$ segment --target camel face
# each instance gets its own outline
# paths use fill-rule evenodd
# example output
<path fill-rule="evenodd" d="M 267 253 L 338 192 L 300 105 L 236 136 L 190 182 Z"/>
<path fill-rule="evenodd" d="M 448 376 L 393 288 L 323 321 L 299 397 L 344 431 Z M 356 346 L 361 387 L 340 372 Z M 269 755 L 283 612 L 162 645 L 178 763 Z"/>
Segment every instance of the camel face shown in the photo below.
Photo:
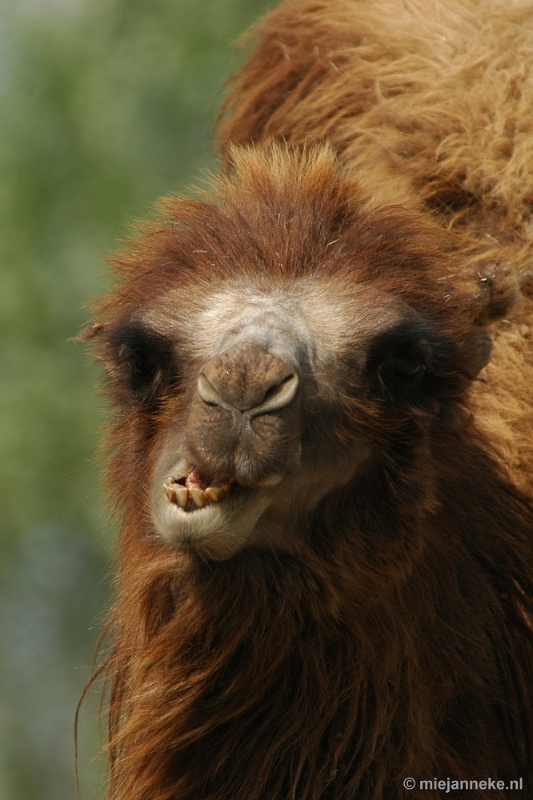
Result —
<path fill-rule="evenodd" d="M 154 264 L 110 306 L 114 315 L 100 332 L 114 400 L 131 419 L 130 432 L 136 452 L 148 448 L 143 459 L 143 494 L 154 529 L 168 545 L 222 560 L 247 547 L 267 547 L 290 552 L 298 549 L 305 525 L 294 525 L 295 519 L 305 520 L 327 495 L 358 492 L 357 478 L 397 450 L 413 460 L 433 421 L 456 405 L 490 356 L 490 338 L 481 315 L 494 304 L 500 317 L 513 302 L 513 282 L 492 276 L 477 282 L 476 292 L 465 291 L 453 258 L 442 250 L 436 230 L 409 211 L 390 208 L 368 209 L 364 194 L 342 174 L 330 150 L 318 147 L 311 155 L 276 147 L 262 157 L 272 185 L 256 199 L 253 215 L 231 200 L 253 192 L 257 155 L 253 150 L 241 153 L 241 166 L 210 202 L 185 210 L 179 205 L 168 234 L 149 257 Z M 295 204 L 305 209 L 295 222 Z M 138 292 L 146 297 L 139 312 Z M 296 191 L 293 175 L 300 175 Z"/>

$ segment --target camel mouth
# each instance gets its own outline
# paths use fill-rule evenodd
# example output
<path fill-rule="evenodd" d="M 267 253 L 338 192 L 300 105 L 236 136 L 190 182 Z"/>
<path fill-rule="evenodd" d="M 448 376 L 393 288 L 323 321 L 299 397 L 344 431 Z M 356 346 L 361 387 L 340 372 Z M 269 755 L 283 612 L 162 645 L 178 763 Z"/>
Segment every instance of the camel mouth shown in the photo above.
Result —
<path fill-rule="evenodd" d="M 272 492 L 261 485 L 248 486 L 241 483 L 233 476 L 221 473 L 217 474 L 191 464 L 188 456 L 168 465 L 157 479 L 152 496 L 152 517 L 155 529 L 162 537 L 165 542 L 182 552 L 195 553 L 203 558 L 222 560 L 229 558 L 243 546 L 261 515 L 272 502 Z"/>
<path fill-rule="evenodd" d="M 210 505 L 220 503 L 230 492 L 235 484 L 227 480 L 208 477 L 195 467 L 191 467 L 186 474 L 178 477 L 171 476 L 166 479 L 163 485 L 169 502 L 173 504 L 186 513 L 196 512 Z"/>

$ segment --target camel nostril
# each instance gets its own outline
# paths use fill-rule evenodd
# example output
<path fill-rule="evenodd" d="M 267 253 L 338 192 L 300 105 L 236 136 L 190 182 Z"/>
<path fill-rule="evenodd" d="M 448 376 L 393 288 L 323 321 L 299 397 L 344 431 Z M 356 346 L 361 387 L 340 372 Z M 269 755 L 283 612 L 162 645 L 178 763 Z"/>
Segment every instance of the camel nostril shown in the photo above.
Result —
<path fill-rule="evenodd" d="M 282 379 L 279 383 L 268 388 L 264 395 L 262 401 L 249 411 L 252 417 L 253 416 L 278 410 L 289 405 L 295 397 L 299 386 L 299 380 L 297 375 L 294 373 Z"/>
<path fill-rule="evenodd" d="M 231 405 L 224 401 L 222 397 L 216 389 L 203 373 L 201 373 L 198 379 L 197 388 L 198 393 L 204 402 L 210 405 L 217 405 L 226 408 Z"/>

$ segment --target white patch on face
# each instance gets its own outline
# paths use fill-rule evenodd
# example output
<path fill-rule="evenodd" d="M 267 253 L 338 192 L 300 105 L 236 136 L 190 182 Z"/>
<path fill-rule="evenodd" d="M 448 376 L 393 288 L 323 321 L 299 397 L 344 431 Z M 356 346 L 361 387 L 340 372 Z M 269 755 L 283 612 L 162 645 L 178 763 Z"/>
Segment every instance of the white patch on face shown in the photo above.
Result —
<path fill-rule="evenodd" d="M 297 366 L 303 352 L 311 364 L 330 363 L 351 343 L 355 332 L 360 343 L 401 319 L 402 303 L 367 286 L 342 285 L 322 277 L 311 276 L 280 288 L 263 291 L 243 280 L 226 281 L 222 290 L 214 286 L 212 293 L 202 290 L 197 297 L 188 296 L 185 304 L 181 290 L 170 291 L 160 307 L 145 314 L 143 320 L 165 335 L 180 334 L 180 338 L 186 337 L 189 355 L 202 361 L 207 361 L 243 340 L 260 342 L 274 355 Z"/>
<path fill-rule="evenodd" d="M 302 350 L 310 354 L 314 353 L 315 347 L 313 336 L 301 311 L 298 294 L 290 291 L 274 290 L 268 293 L 260 293 L 252 287 L 244 287 L 240 285 L 230 285 L 212 295 L 197 320 L 191 346 L 199 358 L 207 360 L 244 341 L 255 341 L 263 345 L 273 355 L 283 360 L 296 365 Z"/>

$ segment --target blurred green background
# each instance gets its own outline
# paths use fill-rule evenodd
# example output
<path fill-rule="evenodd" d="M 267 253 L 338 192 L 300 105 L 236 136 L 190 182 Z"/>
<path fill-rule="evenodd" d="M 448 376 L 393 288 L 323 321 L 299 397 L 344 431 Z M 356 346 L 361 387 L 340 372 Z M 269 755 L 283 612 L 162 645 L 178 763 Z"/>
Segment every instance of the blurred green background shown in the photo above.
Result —
<path fill-rule="evenodd" d="M 90 318 L 85 303 L 105 289 L 108 276 L 103 261 L 137 216 L 149 213 L 160 194 L 186 191 L 206 167 L 217 168 L 209 144 L 224 82 L 237 63 L 234 45 L 237 36 L 271 4 L 263 0 L 0 0 L 0 628 L 0 800 L 76 800 L 73 723 L 77 700 L 90 673 L 94 646 L 110 599 L 109 576 L 115 534 L 103 508 L 96 454 L 104 412 L 97 394 L 98 372 L 82 346 L 70 341 Z M 98 698 L 91 695 L 83 710 L 80 728 L 80 779 L 82 799 L 102 797 L 106 765 L 99 759 Z"/>

